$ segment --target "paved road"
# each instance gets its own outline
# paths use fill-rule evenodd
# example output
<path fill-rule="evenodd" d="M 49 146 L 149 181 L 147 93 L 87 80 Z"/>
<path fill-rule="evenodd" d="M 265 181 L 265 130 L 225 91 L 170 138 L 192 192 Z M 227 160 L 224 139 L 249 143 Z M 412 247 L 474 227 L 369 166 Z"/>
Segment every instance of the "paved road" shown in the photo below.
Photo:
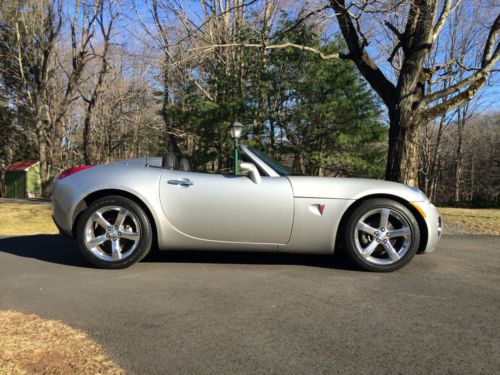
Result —
<path fill-rule="evenodd" d="M 234 374 L 239 373 L 328 373 L 479 374 L 498 373 L 500 364 L 500 237 L 445 237 L 436 253 L 418 256 L 403 270 L 390 274 L 375 274 L 352 270 L 343 257 L 297 256 L 278 254 L 205 253 L 176 253 L 156 254 L 130 269 L 118 271 L 106 271 L 89 268 L 73 243 L 57 236 L 34 236 L 0 239 L 0 308 L 36 313 L 46 318 L 58 319 L 90 333 L 129 374 L 184 373 Z"/>

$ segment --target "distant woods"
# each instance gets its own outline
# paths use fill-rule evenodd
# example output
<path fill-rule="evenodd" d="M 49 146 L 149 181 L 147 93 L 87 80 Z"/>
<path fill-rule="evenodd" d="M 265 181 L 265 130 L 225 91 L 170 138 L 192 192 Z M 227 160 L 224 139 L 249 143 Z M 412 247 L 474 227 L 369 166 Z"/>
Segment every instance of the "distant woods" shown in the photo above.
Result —
<path fill-rule="evenodd" d="M 0 0 L 0 168 L 15 160 L 40 159 L 42 182 L 46 193 L 54 176 L 68 166 L 100 163 L 146 155 L 159 156 L 170 150 L 189 159 L 193 168 L 202 172 L 224 173 L 232 169 L 232 143 L 228 129 L 233 120 L 245 124 L 244 141 L 267 152 L 301 174 L 385 178 L 418 185 L 435 200 L 469 201 L 474 200 L 498 201 L 500 190 L 500 114 L 484 110 L 496 97 L 478 89 L 493 85 L 499 33 L 498 9 L 483 2 L 455 1 L 399 2 L 392 7 L 370 2 L 345 3 L 341 1 L 306 2 L 299 7 L 280 0 L 202 0 L 196 2 L 141 0 L 81 0 L 70 2 L 59 0 Z M 428 38 L 424 53 L 417 45 L 424 42 L 416 37 Z M 481 18 L 482 23 L 464 22 Z"/>

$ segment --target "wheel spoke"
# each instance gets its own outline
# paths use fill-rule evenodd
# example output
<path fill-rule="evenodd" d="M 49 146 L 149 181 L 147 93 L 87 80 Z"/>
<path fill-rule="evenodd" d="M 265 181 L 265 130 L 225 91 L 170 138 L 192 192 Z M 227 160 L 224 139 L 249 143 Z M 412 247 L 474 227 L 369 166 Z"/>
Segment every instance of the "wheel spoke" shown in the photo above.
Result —
<path fill-rule="evenodd" d="M 374 240 L 365 248 L 364 248 L 362 252 L 362 256 L 366 258 L 370 256 L 377 247 L 378 247 L 379 243 Z"/>
<path fill-rule="evenodd" d="M 385 243 L 384 242 L 383 246 L 392 261 L 396 262 L 396 261 L 400 260 L 400 257 L 397 252 L 389 241 Z"/>
<path fill-rule="evenodd" d="M 86 244 L 92 246 L 92 247 L 100 245 L 106 241 L 110 239 L 105 236 L 107 235 L 102 235 L 93 239 L 86 241 Z"/>
<path fill-rule="evenodd" d="M 371 235 L 375 235 L 376 229 L 365 223 L 361 221 L 357 223 L 357 229 L 363 232 L 367 233 Z"/>
<path fill-rule="evenodd" d="M 122 226 L 125 220 L 128 215 L 128 211 L 126 209 L 122 208 L 121 208 L 116 218 L 114 225 L 118 227 L 118 228 Z"/>
<path fill-rule="evenodd" d="M 402 227 L 404 228 L 397 229 L 390 232 L 390 236 L 391 238 L 398 237 L 405 237 L 410 235 L 411 233 L 411 229 L 408 227 Z"/>
<path fill-rule="evenodd" d="M 133 232 L 123 231 L 125 232 L 121 232 L 121 238 L 129 239 L 130 240 L 135 241 L 139 240 L 140 236 L 141 235 L 137 232 Z"/>
<path fill-rule="evenodd" d="M 121 250 L 119 242 L 119 239 L 115 239 L 117 240 L 112 240 L 112 256 L 113 260 L 120 260 L 122 257 Z"/>
<path fill-rule="evenodd" d="M 109 229 L 107 228 L 112 226 L 111 225 L 103 216 L 100 212 L 96 211 L 92 216 L 92 219 L 102 227 L 105 229 Z"/>
<path fill-rule="evenodd" d="M 380 220 L 379 227 L 382 228 L 387 228 L 389 220 L 390 213 L 390 209 L 384 208 L 381 211 L 380 216 Z"/>

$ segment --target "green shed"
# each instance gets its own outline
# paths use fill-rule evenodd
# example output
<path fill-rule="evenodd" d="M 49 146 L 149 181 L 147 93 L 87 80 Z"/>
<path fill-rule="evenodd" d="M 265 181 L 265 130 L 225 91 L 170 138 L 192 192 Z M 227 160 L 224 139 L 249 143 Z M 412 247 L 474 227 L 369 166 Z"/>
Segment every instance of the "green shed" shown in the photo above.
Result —
<path fill-rule="evenodd" d="M 40 163 L 37 161 L 19 161 L 8 165 L 5 169 L 5 198 L 39 198 L 42 193 L 40 174 Z"/>

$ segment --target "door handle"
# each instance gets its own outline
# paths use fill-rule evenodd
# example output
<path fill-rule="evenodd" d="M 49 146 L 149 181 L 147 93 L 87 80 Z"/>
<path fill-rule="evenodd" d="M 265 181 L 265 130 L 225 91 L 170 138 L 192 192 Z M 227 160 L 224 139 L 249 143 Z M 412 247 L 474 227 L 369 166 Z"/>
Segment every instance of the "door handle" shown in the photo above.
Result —
<path fill-rule="evenodd" d="M 167 180 L 168 184 L 184 186 L 182 187 L 188 187 L 194 184 L 192 181 L 186 178 L 182 179 L 176 180 Z"/>

